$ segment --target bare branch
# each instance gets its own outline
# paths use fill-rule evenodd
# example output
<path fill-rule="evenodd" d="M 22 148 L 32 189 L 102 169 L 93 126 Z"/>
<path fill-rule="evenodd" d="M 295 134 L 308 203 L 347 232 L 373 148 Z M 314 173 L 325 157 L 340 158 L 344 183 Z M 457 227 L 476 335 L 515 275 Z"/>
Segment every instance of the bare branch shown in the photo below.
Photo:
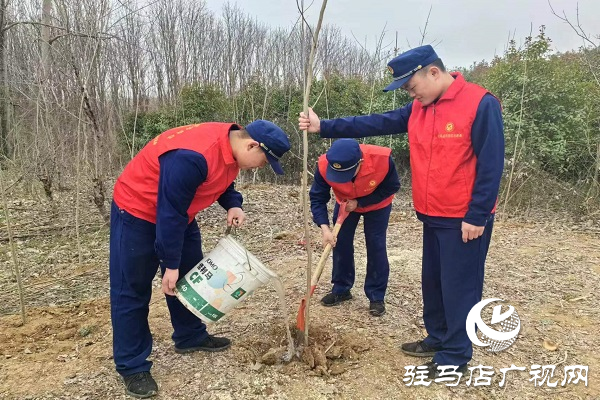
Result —
<path fill-rule="evenodd" d="M 421 32 L 421 30 L 419 27 L 419 29 L 421 33 L 421 38 L 420 45 L 423 45 L 426 35 L 428 25 L 432 9 L 432 5 L 431 4 L 427 17 L 424 28 Z"/>
<path fill-rule="evenodd" d="M 300 5 L 298 2 L 298 0 L 296 0 L 297 7 L 300 13 L 300 15 L 304 23 L 307 27 L 310 33 L 310 35 L 313 40 L 314 41 L 314 35 L 311 28 L 309 23 L 308 22 L 305 18 L 305 16 L 304 16 L 306 11 L 309 10 L 314 3 L 314 1 L 310 3 L 306 9 L 304 10 L 302 10 Z M 314 46 L 314 42 L 313 41 L 313 44 Z"/>
<path fill-rule="evenodd" d="M 551 4 L 551 0 L 547 0 L 549 5 L 552 13 L 554 15 L 561 20 L 569 25 L 576 34 L 586 43 L 593 46 L 594 48 L 598 48 L 598 44 L 593 41 L 590 37 L 585 31 L 581 25 L 579 17 L 579 7 L 577 4 L 576 11 L 576 24 L 575 26 L 567 16 L 564 10 L 562 12 L 562 16 L 556 13 L 554 9 Z"/>
<path fill-rule="evenodd" d="M 6 25 L 4 28 L 0 29 L 0 32 L 4 32 L 16 26 L 21 25 L 26 25 L 41 26 L 55 29 L 59 30 L 68 31 L 65 33 L 52 38 L 47 42 L 50 44 L 59 38 L 70 35 L 75 36 L 91 38 L 100 39 L 110 39 L 117 38 L 116 36 L 101 32 L 97 34 L 90 34 L 79 32 L 70 32 L 69 29 L 64 27 L 37 22 L 31 21 L 17 21 Z"/>

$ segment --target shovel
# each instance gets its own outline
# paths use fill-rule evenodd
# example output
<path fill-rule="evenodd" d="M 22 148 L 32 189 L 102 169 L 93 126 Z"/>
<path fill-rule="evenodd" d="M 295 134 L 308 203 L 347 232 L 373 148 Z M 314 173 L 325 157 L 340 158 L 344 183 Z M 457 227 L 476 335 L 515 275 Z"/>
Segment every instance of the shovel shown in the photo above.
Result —
<path fill-rule="evenodd" d="M 311 278 L 311 288 L 308 297 L 310 298 L 314 292 L 332 248 L 331 244 L 328 243 L 325 247 L 315 270 Z M 341 202 L 338 212 L 338 216 L 332 233 L 334 238 L 335 239 L 345 219 L 349 213 L 346 209 L 347 202 L 346 200 Z M 297 328 L 304 333 L 305 325 L 305 313 L 307 301 L 307 298 L 303 298 L 300 305 L 297 316 Z"/>

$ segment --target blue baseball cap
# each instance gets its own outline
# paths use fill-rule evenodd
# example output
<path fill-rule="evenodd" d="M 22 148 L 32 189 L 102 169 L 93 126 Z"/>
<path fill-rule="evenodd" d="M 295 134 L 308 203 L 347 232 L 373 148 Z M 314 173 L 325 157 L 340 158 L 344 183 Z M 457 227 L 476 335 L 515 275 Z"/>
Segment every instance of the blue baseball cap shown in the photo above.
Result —
<path fill-rule="evenodd" d="M 339 183 L 346 183 L 352 180 L 354 176 L 362 158 L 362 154 L 358 142 L 352 139 L 340 139 L 334 142 L 326 154 L 326 158 L 328 162 L 328 167 L 326 173 L 326 179 L 332 182 Z"/>
<path fill-rule="evenodd" d="M 261 149 L 265 152 L 267 159 L 275 173 L 283 176 L 284 172 L 279 161 L 282 156 L 290 149 L 290 143 L 287 135 L 280 127 L 269 121 L 259 119 L 252 122 L 245 127 L 246 130 L 252 138 L 260 144 Z"/>
<path fill-rule="evenodd" d="M 404 85 L 416 72 L 437 60 L 439 58 L 431 45 L 426 45 L 411 49 L 399 55 L 388 62 L 388 70 L 392 73 L 394 81 L 383 90 L 385 92 L 397 89 Z"/>

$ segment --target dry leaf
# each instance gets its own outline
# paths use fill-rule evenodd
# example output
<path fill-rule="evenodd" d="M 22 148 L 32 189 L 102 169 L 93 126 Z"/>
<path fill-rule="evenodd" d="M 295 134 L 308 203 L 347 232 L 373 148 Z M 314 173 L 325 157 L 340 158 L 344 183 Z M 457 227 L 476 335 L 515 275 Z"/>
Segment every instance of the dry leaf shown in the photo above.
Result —
<path fill-rule="evenodd" d="M 558 348 L 558 344 L 548 339 L 544 339 L 543 344 L 544 348 L 547 350 L 552 351 L 556 351 Z"/>

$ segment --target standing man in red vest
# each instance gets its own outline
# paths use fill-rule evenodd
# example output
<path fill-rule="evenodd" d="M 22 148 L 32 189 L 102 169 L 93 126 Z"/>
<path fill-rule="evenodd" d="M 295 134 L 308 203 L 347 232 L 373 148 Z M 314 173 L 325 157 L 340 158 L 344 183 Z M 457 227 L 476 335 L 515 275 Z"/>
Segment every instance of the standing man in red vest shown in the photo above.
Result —
<path fill-rule="evenodd" d="M 466 318 L 471 308 L 482 299 L 485 260 L 490 242 L 497 199 L 504 161 L 504 140 L 501 107 L 499 101 L 482 87 L 466 82 L 461 73 L 449 73 L 431 46 L 425 45 L 408 51 L 391 60 L 387 65 L 395 80 L 383 90 L 405 89 L 414 100 L 408 105 L 385 113 L 320 121 L 317 115 L 310 109 L 309 119 L 302 112 L 299 119 L 299 129 L 322 133 L 320 137 L 358 137 L 384 135 L 408 132 L 412 178 L 413 203 L 418 217 L 423 223 L 422 290 L 423 298 L 423 316 L 428 335 L 424 340 L 402 344 L 402 351 L 413 356 L 434 358 L 426 364 L 432 379 L 440 374 L 438 366 L 453 365 L 464 372 L 472 356 L 472 344 L 466 332 Z"/>
<path fill-rule="evenodd" d="M 165 295 L 174 331 L 172 336 L 177 354 L 199 351 L 211 352 L 224 350 L 232 344 L 229 339 L 209 335 L 203 322 L 188 310 L 174 295 L 173 290 L 179 277 L 183 276 L 203 258 L 201 236 L 195 215 L 217 201 L 227 212 L 227 225 L 241 225 L 246 217 L 242 209 L 242 195 L 234 189 L 234 181 L 240 170 L 262 167 L 269 163 L 277 174 L 284 174 L 278 159 L 291 148 L 287 136 L 278 126 L 268 121 L 256 120 L 244 128 L 232 123 L 204 123 L 170 129 L 149 142 L 127 165 L 115 184 L 111 213 L 110 242 L 110 292 L 113 333 L 113 353 L 117 372 L 122 376 L 128 394 L 141 398 L 151 397 L 158 392 L 158 387 L 150 373 L 152 362 L 147 360 L 152 348 L 152 338 L 148 322 L 149 303 L 152 291 L 152 281 L 159 266 L 162 273 L 162 290 Z"/>
<path fill-rule="evenodd" d="M 334 142 L 326 154 L 320 156 L 310 191 L 311 210 L 314 222 L 322 229 L 324 247 L 328 242 L 335 246 L 333 252 L 332 291 L 321 299 L 323 306 L 333 306 L 352 298 L 350 291 L 354 284 L 355 276 L 354 249 L 354 236 L 359 219 L 363 215 L 365 239 L 367 250 L 367 261 L 364 291 L 370 302 L 369 313 L 374 316 L 381 316 L 385 314 L 384 296 L 387 288 L 389 273 L 389 264 L 387 256 L 386 235 L 394 194 L 400 189 L 399 178 L 389 148 L 370 145 L 359 145 L 354 139 L 341 139 Z M 330 229 L 327 208 L 332 188 L 336 201 L 333 218 L 335 223 L 341 202 L 347 200 L 346 210 L 350 212 L 339 231 L 336 242 Z"/>

